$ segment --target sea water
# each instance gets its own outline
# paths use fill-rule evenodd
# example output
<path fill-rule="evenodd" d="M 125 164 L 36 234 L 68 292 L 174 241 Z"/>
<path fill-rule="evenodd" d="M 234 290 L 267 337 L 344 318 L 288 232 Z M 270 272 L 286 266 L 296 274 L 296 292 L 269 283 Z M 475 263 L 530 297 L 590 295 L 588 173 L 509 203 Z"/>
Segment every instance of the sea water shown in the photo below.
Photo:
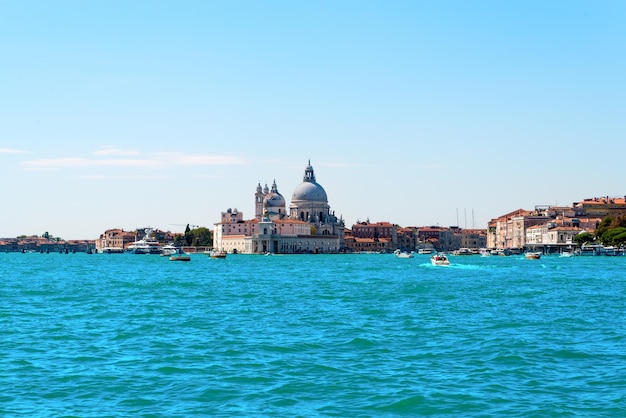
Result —
<path fill-rule="evenodd" d="M 195 253 L 187 264 L 152 255 L 0 253 L 0 417 L 182 417 L 449 416 L 626 416 L 626 257 L 543 257 L 539 260 L 510 257 L 451 256 L 451 267 L 433 267 L 425 255 L 403 260 L 390 255 L 231 255 L 222 260 Z"/>

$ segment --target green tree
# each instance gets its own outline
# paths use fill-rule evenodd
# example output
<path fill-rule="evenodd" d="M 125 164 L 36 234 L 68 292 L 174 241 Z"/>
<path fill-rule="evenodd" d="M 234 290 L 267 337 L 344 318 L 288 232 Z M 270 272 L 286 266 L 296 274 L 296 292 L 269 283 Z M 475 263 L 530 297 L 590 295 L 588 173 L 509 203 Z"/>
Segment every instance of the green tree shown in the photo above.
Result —
<path fill-rule="evenodd" d="M 583 232 L 575 236 L 573 239 L 579 247 L 586 243 L 593 242 L 595 239 L 594 235 L 587 232 Z"/>
<path fill-rule="evenodd" d="M 620 246 L 622 247 L 626 245 L 626 229 L 625 231 L 621 233 L 616 235 L 614 238 L 614 245 L 616 246 Z"/>
<path fill-rule="evenodd" d="M 600 239 L 601 239 L 602 235 L 610 229 L 614 218 L 609 215 L 606 215 L 602 220 L 598 226 L 595 231 L 595 236 Z"/>
<path fill-rule="evenodd" d="M 617 217 L 613 218 L 613 219 L 610 226 L 612 228 L 625 227 L 626 229 L 626 215 L 618 215 Z"/>
<path fill-rule="evenodd" d="M 623 244 L 626 240 L 626 227 L 617 227 L 608 230 L 602 234 L 601 239 L 601 243 L 608 245 L 619 246 Z"/>
<path fill-rule="evenodd" d="M 207 228 L 203 227 L 199 227 L 192 230 L 185 234 L 185 238 L 189 244 L 187 245 L 200 246 L 205 246 L 209 247 L 213 246 L 213 235 L 211 230 Z"/>
<path fill-rule="evenodd" d="M 192 231 L 189 225 L 190 224 L 187 224 L 184 235 L 186 244 L 187 245 L 189 246 L 192 245 L 193 240 L 193 236 Z"/>

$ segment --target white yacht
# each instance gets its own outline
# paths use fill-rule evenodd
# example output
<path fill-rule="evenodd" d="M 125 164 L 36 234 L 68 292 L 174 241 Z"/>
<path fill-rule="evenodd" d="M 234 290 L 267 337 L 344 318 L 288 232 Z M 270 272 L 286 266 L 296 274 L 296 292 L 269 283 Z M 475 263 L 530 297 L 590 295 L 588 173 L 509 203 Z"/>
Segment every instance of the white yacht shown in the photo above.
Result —
<path fill-rule="evenodd" d="M 143 239 L 135 241 L 134 243 L 128 247 L 134 254 L 160 254 L 162 249 L 160 244 L 154 237 L 154 230 L 147 228 L 149 229 L 145 229 L 145 235 Z"/>

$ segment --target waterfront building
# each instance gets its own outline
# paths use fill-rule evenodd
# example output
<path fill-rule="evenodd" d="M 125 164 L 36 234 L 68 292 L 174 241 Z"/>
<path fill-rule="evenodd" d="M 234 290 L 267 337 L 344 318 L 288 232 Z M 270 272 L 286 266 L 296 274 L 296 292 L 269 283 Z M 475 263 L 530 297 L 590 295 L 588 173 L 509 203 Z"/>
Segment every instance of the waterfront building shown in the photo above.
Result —
<path fill-rule="evenodd" d="M 136 236 L 134 232 L 125 231 L 122 229 L 115 228 L 106 230 L 103 234 L 102 233 L 96 241 L 95 246 L 97 252 L 104 252 L 107 250 L 112 250 L 123 251 L 125 248 L 136 240 Z"/>
<path fill-rule="evenodd" d="M 462 229 L 460 232 L 460 248 L 465 248 L 476 249 L 485 248 L 487 244 L 487 229 Z"/>
<path fill-rule="evenodd" d="M 519 209 L 491 220 L 488 225 L 487 240 L 487 248 L 510 249 L 536 248 L 541 247 L 546 252 L 551 252 L 553 248 L 575 245 L 574 237 L 583 232 L 593 233 L 601 221 L 600 213 L 603 217 L 609 214 L 617 215 L 621 213 L 622 203 L 619 198 L 609 199 L 594 199 L 585 199 L 584 204 L 574 203 L 574 207 L 542 206 L 536 206 L 534 211 Z"/>
<path fill-rule="evenodd" d="M 258 184 L 254 195 L 255 203 L 255 215 L 253 219 L 244 220 L 243 213 L 234 208 L 221 213 L 221 221 L 214 225 L 214 248 L 232 253 L 244 253 L 248 254 L 271 253 L 293 254 L 298 253 L 337 253 L 345 250 L 344 220 L 336 217 L 330 208 L 325 190 L 316 180 L 313 168 L 309 162 L 304 171 L 303 181 L 294 190 L 288 212 L 285 198 L 279 193 L 275 180 L 270 188 Z"/>
<path fill-rule="evenodd" d="M 615 216 L 626 214 L 626 196 L 622 197 L 611 197 L 608 196 L 604 197 L 587 198 L 579 202 L 574 202 L 573 205 L 574 209 L 578 211 L 582 215 L 588 217 L 593 217 L 602 218 L 608 215 Z"/>
<path fill-rule="evenodd" d="M 559 252 L 563 249 L 576 246 L 574 239 L 577 235 L 585 231 L 581 228 L 570 226 L 562 226 L 555 222 L 548 222 L 541 225 L 536 225 L 529 227 L 526 231 L 526 239 L 525 248 L 530 248 L 535 249 L 542 248 L 545 253 Z"/>
<path fill-rule="evenodd" d="M 402 227 L 397 229 L 397 242 L 398 248 L 404 251 L 412 251 L 416 250 L 418 246 L 417 229 L 416 227 Z"/>
<path fill-rule="evenodd" d="M 537 225 L 543 225 L 550 219 L 547 217 L 534 212 L 530 212 L 514 216 L 510 220 L 510 228 L 508 228 L 509 234 L 506 238 L 507 243 L 504 248 L 520 249 L 524 248 L 526 241 L 526 230 L 531 227 Z"/>
<path fill-rule="evenodd" d="M 351 235 L 352 239 L 346 241 L 346 246 L 350 251 L 361 252 L 392 252 L 399 247 L 398 242 L 397 230 L 396 226 L 388 222 L 380 222 L 372 223 L 368 220 L 363 222 L 358 222 L 351 227 Z"/>
<path fill-rule="evenodd" d="M 345 240 L 346 250 L 350 252 L 368 252 L 383 253 L 392 252 L 392 247 L 391 243 L 388 239 L 382 238 L 376 240 L 372 238 L 360 238 L 354 237 L 350 235 L 346 235 Z"/>
<path fill-rule="evenodd" d="M 533 225 L 526 229 L 526 244 L 532 247 L 541 246 L 543 245 L 543 225 Z"/>
<path fill-rule="evenodd" d="M 524 247 L 526 235 L 526 229 L 534 225 L 541 224 L 549 219 L 547 216 L 540 215 L 536 212 L 526 210 L 522 209 L 518 209 L 501 216 L 490 221 L 488 229 L 487 246 L 489 248 L 509 249 L 514 248 L 520 249 Z"/>
<path fill-rule="evenodd" d="M 134 242 L 146 238 L 146 231 L 150 231 L 152 234 L 154 239 L 162 243 L 174 241 L 176 235 L 171 232 L 147 227 L 139 228 L 135 231 L 125 231 L 119 228 L 115 228 L 107 230 L 95 241 L 95 248 L 97 252 L 118 251 L 123 251 Z"/>
<path fill-rule="evenodd" d="M 550 246 L 568 246 L 575 245 L 574 237 L 581 233 L 586 231 L 576 227 L 564 226 L 554 226 L 552 227 L 548 224 L 542 228 L 543 241 L 545 245 Z"/>
<path fill-rule="evenodd" d="M 452 251 L 460 247 L 460 240 L 454 237 L 454 232 L 449 228 L 437 226 L 424 226 L 422 227 L 418 227 L 417 235 L 419 242 L 431 244 L 437 251 Z"/>
<path fill-rule="evenodd" d="M 0 252 L 37 252 L 41 253 L 60 252 L 69 253 L 92 251 L 96 243 L 92 240 L 70 240 L 66 241 L 61 239 L 51 239 L 43 237 L 33 236 L 27 237 L 0 239 Z"/>

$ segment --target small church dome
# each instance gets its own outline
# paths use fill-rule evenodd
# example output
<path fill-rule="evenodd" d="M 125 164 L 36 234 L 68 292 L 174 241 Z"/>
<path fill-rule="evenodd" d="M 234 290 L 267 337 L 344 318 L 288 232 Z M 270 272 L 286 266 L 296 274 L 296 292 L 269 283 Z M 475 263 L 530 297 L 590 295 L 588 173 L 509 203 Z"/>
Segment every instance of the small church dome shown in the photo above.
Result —
<path fill-rule="evenodd" d="M 266 195 L 264 199 L 264 203 L 266 207 L 272 207 L 274 208 L 279 207 L 284 208 L 286 204 L 284 197 L 279 193 L 277 189 L 276 182 L 274 181 L 271 191 Z"/>

